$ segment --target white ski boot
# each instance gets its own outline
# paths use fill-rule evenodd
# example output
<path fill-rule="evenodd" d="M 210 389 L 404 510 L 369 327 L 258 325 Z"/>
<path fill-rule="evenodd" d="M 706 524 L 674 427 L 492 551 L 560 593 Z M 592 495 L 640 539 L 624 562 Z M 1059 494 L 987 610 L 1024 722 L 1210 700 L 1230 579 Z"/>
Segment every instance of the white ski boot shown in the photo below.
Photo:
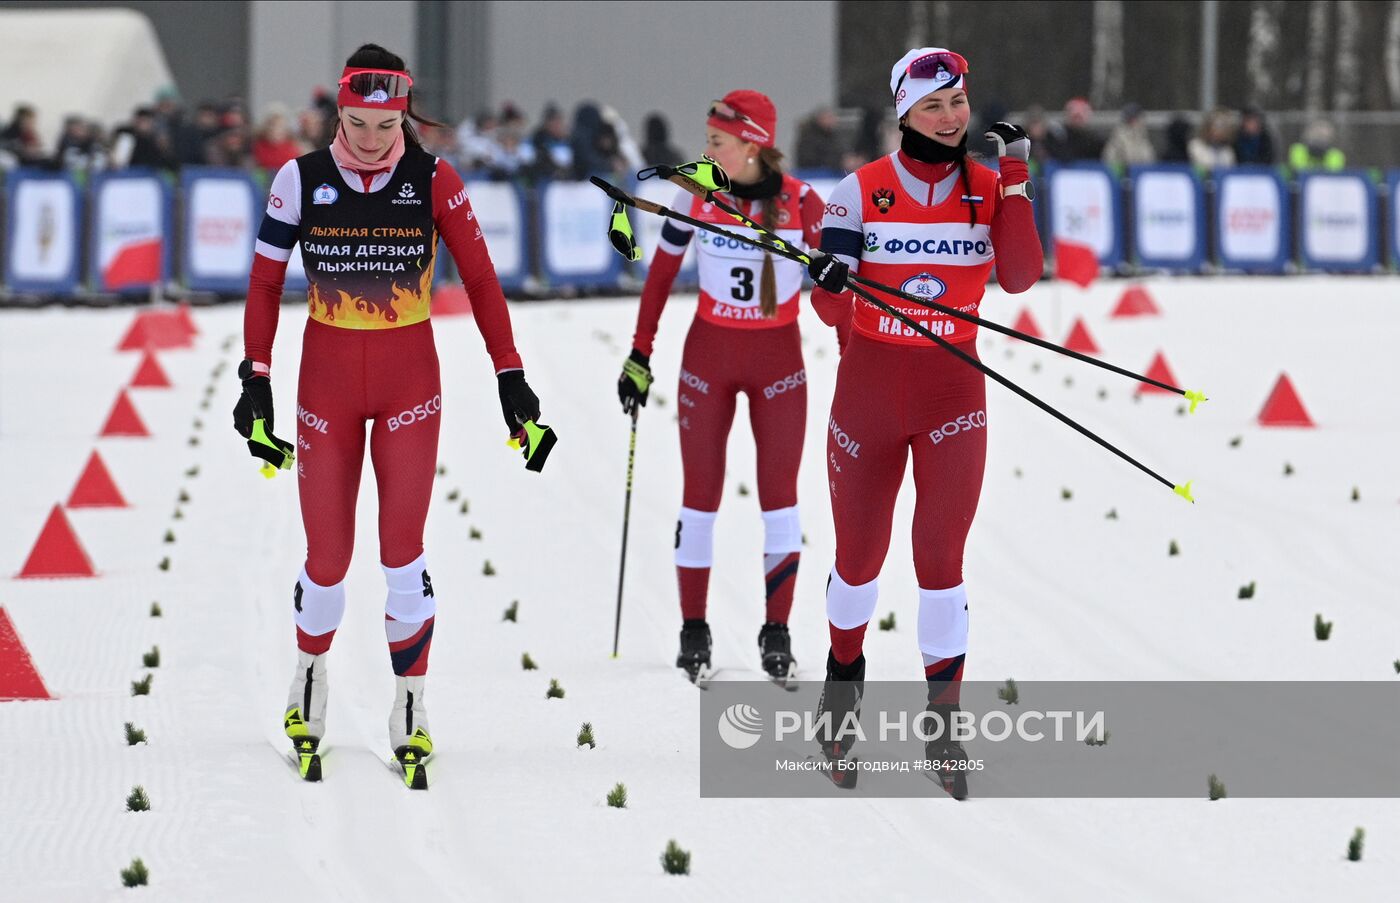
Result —
<path fill-rule="evenodd" d="M 291 686 L 284 714 L 284 731 L 291 740 L 298 758 L 299 771 L 304 779 L 312 782 L 321 780 L 321 765 L 318 750 L 325 728 L 325 717 L 328 694 L 325 654 L 317 655 L 299 651 L 297 668 Z"/>
<path fill-rule="evenodd" d="M 406 785 L 413 789 L 427 789 L 427 774 L 424 764 L 433 751 L 424 699 L 425 676 L 408 677 L 396 676 L 396 692 L 394 705 L 389 720 L 390 745 L 401 768 Z"/>

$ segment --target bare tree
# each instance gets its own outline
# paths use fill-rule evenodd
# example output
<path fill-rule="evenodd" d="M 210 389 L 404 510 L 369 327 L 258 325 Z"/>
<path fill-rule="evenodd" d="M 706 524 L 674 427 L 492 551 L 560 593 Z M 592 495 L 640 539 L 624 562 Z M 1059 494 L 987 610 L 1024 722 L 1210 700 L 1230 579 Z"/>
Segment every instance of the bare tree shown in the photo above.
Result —
<path fill-rule="evenodd" d="M 1358 47 L 1361 26 L 1360 13 L 1356 0 L 1340 0 L 1336 3 L 1337 31 L 1335 61 L 1335 79 L 1333 97 L 1333 108 L 1337 110 L 1350 110 L 1356 107 L 1360 97 L 1361 63 Z"/>
<path fill-rule="evenodd" d="M 910 47 L 924 47 L 928 36 L 927 13 L 927 5 L 921 0 L 909 4 L 909 28 L 907 42 Z"/>
<path fill-rule="evenodd" d="M 1093 8 L 1093 42 L 1091 102 L 1095 107 L 1115 107 L 1122 104 L 1124 73 L 1124 58 L 1123 3 L 1119 0 L 1095 0 Z"/>
<path fill-rule="evenodd" d="M 933 38 L 937 46 L 949 47 L 951 40 L 950 34 L 951 24 L 951 0 L 935 0 L 932 4 L 933 10 Z"/>
<path fill-rule="evenodd" d="M 1400 107 L 1400 0 L 1391 0 L 1384 47 L 1384 68 L 1391 106 Z"/>
<path fill-rule="evenodd" d="M 1274 67 L 1281 40 L 1281 25 L 1280 18 L 1283 6 L 1282 0 L 1255 0 L 1252 7 L 1246 61 L 1246 68 L 1249 85 L 1247 95 L 1250 102 L 1264 108 L 1269 108 L 1278 101 L 1278 89 Z"/>
<path fill-rule="evenodd" d="M 1327 0 L 1311 0 L 1309 12 L 1308 39 L 1304 96 L 1304 108 L 1310 112 L 1320 112 L 1324 105 L 1325 76 L 1327 69 L 1325 65 L 1328 43 L 1328 12 L 1331 5 Z"/>

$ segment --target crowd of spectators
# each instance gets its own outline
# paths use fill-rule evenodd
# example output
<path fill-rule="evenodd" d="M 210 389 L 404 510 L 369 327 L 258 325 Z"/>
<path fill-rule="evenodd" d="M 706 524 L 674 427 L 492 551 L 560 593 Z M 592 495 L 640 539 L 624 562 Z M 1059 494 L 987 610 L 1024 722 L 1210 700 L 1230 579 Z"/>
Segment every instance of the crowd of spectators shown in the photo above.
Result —
<path fill-rule="evenodd" d="M 82 178 L 96 171 L 134 167 L 174 170 L 186 165 L 207 165 L 274 172 L 285 162 L 331 141 L 336 115 L 334 95 L 322 88 L 297 112 L 273 105 L 253 123 L 241 98 L 201 102 L 191 110 L 182 105 L 174 91 L 162 91 L 152 104 L 135 108 L 128 121 L 108 131 L 82 116 L 67 116 L 55 146 L 46 148 L 36 127 L 36 110 L 21 103 L 0 131 L 0 170 L 21 166 L 67 170 Z M 1261 109 L 1215 109 L 1199 117 L 1177 113 L 1153 130 L 1137 103 L 1124 104 L 1110 130 L 1099 127 L 1088 100 L 1073 98 L 1056 117 L 1035 106 L 1019 115 L 1032 140 L 1032 169 L 1041 170 L 1046 163 L 1099 160 L 1121 171 L 1132 165 L 1165 162 L 1188 163 L 1203 171 L 1243 164 L 1286 166 L 1294 170 L 1344 168 L 1346 159 L 1330 121 L 1316 118 L 1285 151 Z M 464 175 L 526 183 L 552 179 L 580 179 L 592 174 L 623 175 L 649 165 L 678 162 L 693 154 L 675 146 L 667 117 L 657 112 L 645 117 L 640 145 L 616 109 L 584 100 L 568 115 L 558 104 L 547 104 L 532 127 L 527 115 L 512 103 L 478 113 L 455 125 L 419 125 L 420 136 L 428 150 L 451 161 Z M 790 160 L 797 169 L 848 172 L 898 147 L 899 133 L 885 109 L 865 109 L 844 128 L 836 109 L 821 107 L 798 124 Z M 989 154 L 980 137 L 983 124 L 1007 117 L 1007 111 L 989 103 L 969 130 L 974 150 Z"/>
<path fill-rule="evenodd" d="M 1154 132 L 1142 107 L 1128 102 L 1118 112 L 1118 122 L 1108 129 L 1097 126 L 1091 104 L 1081 97 L 1067 101 L 1061 115 L 1053 116 L 1036 106 L 1017 117 L 1031 138 L 1032 170 L 1041 171 L 1047 163 L 1100 161 L 1123 173 L 1128 166 L 1164 162 L 1187 163 L 1202 171 L 1237 165 L 1285 166 L 1294 171 L 1345 168 L 1346 155 L 1337 145 L 1336 129 L 1330 121 L 1321 118 L 1311 121 L 1284 155 L 1275 131 L 1262 110 L 1252 107 L 1237 111 L 1220 108 L 1198 117 L 1184 113 L 1174 114 Z M 851 138 L 844 137 L 834 110 L 822 106 L 800 123 L 796 143 L 796 166 L 802 169 L 823 169 L 849 172 L 899 145 L 894 123 L 877 110 L 865 111 Z M 971 147 L 987 156 L 991 151 L 977 138 L 984 125 L 1008 116 L 1004 108 L 992 104 L 969 128 Z"/>

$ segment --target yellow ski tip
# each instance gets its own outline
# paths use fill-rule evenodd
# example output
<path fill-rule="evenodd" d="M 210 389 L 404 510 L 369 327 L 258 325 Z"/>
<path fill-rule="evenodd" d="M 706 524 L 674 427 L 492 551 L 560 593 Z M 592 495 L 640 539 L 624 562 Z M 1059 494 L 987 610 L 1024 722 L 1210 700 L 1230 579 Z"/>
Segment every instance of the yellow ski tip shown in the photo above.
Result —
<path fill-rule="evenodd" d="M 259 471 L 265 479 L 272 479 L 277 474 L 277 469 L 269 462 L 265 461 Z"/>
<path fill-rule="evenodd" d="M 1183 485 L 1174 486 L 1173 491 L 1178 495 L 1194 505 L 1195 500 L 1191 493 L 1192 481 L 1188 481 Z"/>
<path fill-rule="evenodd" d="M 1202 391 L 1196 390 L 1188 390 L 1184 392 L 1184 396 L 1190 403 L 1188 413 L 1194 414 L 1198 405 L 1208 400 Z"/>
<path fill-rule="evenodd" d="M 507 440 L 506 445 L 513 450 L 520 450 L 522 444 L 514 435 Z"/>

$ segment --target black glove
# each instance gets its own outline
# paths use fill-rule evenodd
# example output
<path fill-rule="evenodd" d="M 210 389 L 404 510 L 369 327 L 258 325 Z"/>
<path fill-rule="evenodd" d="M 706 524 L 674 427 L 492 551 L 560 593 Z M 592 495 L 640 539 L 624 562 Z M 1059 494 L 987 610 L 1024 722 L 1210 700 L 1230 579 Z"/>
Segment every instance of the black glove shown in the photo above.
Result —
<path fill-rule="evenodd" d="M 834 256 L 818 250 L 809 252 L 810 263 L 807 268 L 809 275 L 815 284 L 834 294 L 840 294 L 846 290 L 849 273 L 849 266 Z"/>
<path fill-rule="evenodd" d="M 997 144 L 997 157 L 1011 157 L 1025 162 L 1029 160 L 1030 146 L 1030 139 L 1025 129 L 1018 125 L 999 121 L 988 127 L 984 137 Z"/>
<path fill-rule="evenodd" d="M 251 360 L 245 360 L 239 365 L 238 374 L 242 382 L 242 393 L 233 411 L 235 429 L 244 439 L 251 439 L 254 420 L 260 418 L 265 420 L 266 428 L 270 433 L 274 428 L 273 401 L 270 379 L 264 375 L 253 375 Z"/>
<path fill-rule="evenodd" d="M 239 364 L 238 374 L 242 382 L 242 393 L 233 411 L 234 425 L 237 432 L 248 441 L 249 450 L 252 455 L 267 461 L 276 467 L 282 467 L 293 450 L 292 444 L 274 436 L 275 417 L 270 380 L 266 375 L 254 375 L 251 361 L 245 360 Z M 257 418 L 264 420 L 264 430 L 272 445 L 254 438 L 254 422 Z"/>
<path fill-rule="evenodd" d="M 526 421 L 537 421 L 540 415 L 539 400 L 526 381 L 522 370 L 508 370 L 497 375 L 499 395 L 504 419 L 511 435 L 519 433 Z"/>
<path fill-rule="evenodd" d="M 649 366 L 649 357 L 634 349 L 624 362 L 617 386 L 623 412 L 630 415 L 634 413 L 638 407 L 646 405 L 650 386 L 654 379 Z"/>

